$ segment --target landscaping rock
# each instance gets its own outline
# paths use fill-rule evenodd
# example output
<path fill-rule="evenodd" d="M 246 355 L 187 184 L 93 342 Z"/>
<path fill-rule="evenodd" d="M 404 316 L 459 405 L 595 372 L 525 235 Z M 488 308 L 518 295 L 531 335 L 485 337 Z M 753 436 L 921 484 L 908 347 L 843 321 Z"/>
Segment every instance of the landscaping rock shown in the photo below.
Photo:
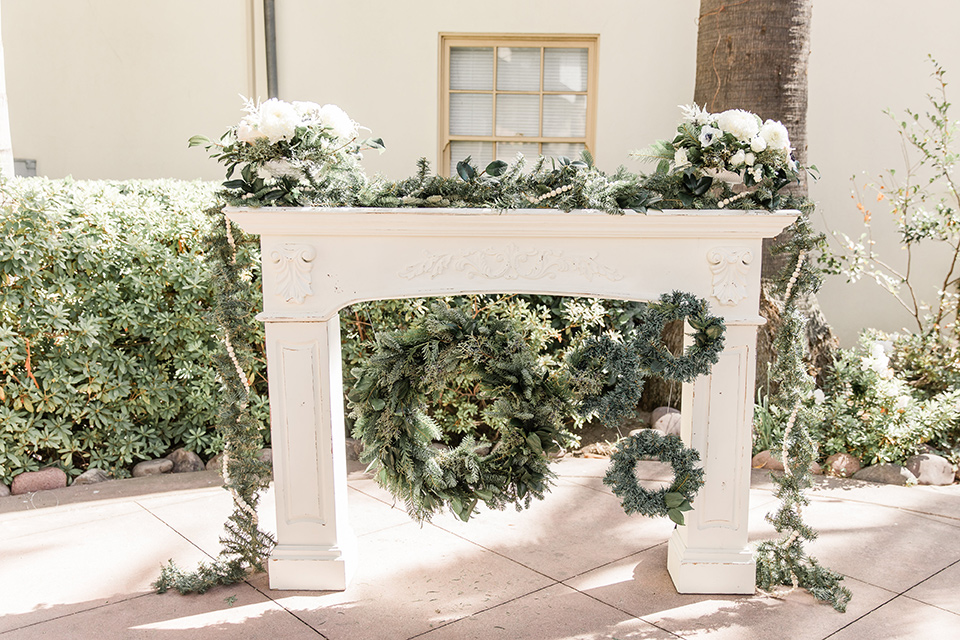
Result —
<path fill-rule="evenodd" d="M 172 473 L 182 473 L 203 471 L 205 466 L 199 455 L 186 449 L 180 448 L 167 455 L 166 459 L 173 462 Z"/>
<path fill-rule="evenodd" d="M 681 414 L 675 410 L 671 412 L 663 413 L 653 424 L 653 428 L 659 431 L 665 435 L 680 435 L 681 427 Z"/>
<path fill-rule="evenodd" d="M 142 477 L 170 473 L 174 467 L 174 462 L 167 458 L 162 458 L 153 460 L 145 461 L 139 463 L 133 468 L 132 475 L 135 477 Z"/>
<path fill-rule="evenodd" d="M 922 485 L 948 485 L 953 483 L 955 474 L 952 464 L 946 459 L 941 456 L 933 454 L 923 454 L 910 457 L 904 466 L 917 478 L 917 482 Z"/>
<path fill-rule="evenodd" d="M 768 450 L 762 451 L 753 457 L 752 462 L 752 468 L 765 469 L 781 471 L 784 470 L 783 464 L 773 456 L 772 452 Z"/>
<path fill-rule="evenodd" d="M 101 469 L 91 468 L 79 475 L 72 483 L 73 486 L 80 485 L 86 485 L 99 483 L 110 479 L 108 474 Z"/>
<path fill-rule="evenodd" d="M 858 458 L 847 453 L 839 453 L 829 456 L 825 462 L 826 468 L 826 474 L 846 478 L 852 476 L 861 470 L 862 466 Z"/>
<path fill-rule="evenodd" d="M 220 471 L 221 467 L 222 453 L 216 455 L 212 458 L 206 463 L 205 468 L 208 471 Z"/>
<path fill-rule="evenodd" d="M 0 483 L 0 497 L 5 497 L 11 495 L 10 489 L 6 484 Z"/>
<path fill-rule="evenodd" d="M 907 469 L 899 465 L 888 463 L 880 463 L 862 469 L 853 475 L 853 479 L 878 483 L 898 485 L 916 484 L 917 481 L 916 476 Z"/>
<path fill-rule="evenodd" d="M 656 408 L 650 413 L 649 424 L 654 426 L 658 420 L 665 415 L 672 413 L 680 414 L 680 412 L 676 409 L 669 407 L 664 406 Z"/>
<path fill-rule="evenodd" d="M 13 480 L 11 487 L 11 494 L 17 495 L 52 489 L 62 488 L 67 486 L 67 475 L 62 469 L 51 467 L 36 471 L 23 473 L 16 476 Z"/>

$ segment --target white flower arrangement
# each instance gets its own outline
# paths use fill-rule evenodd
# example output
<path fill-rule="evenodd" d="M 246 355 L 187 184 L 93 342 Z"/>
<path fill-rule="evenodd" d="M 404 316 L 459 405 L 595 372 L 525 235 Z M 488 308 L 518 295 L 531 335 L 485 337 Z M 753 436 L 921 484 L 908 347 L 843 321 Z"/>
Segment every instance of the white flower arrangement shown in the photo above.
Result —
<path fill-rule="evenodd" d="M 201 136 L 190 138 L 190 146 L 202 145 L 213 151 L 211 155 L 227 166 L 227 180 L 223 185 L 230 190 L 239 190 L 244 198 L 252 197 L 291 204 L 298 198 L 297 191 L 302 188 L 316 188 L 324 177 L 364 176 L 358 165 L 361 149 L 383 149 L 383 141 L 378 139 L 358 140 L 361 127 L 336 105 L 321 105 L 311 102 L 286 102 L 273 97 L 261 104 L 245 98 L 244 106 L 245 116 L 222 136 L 218 143 Z M 239 167 L 242 179 L 230 179 Z"/>
<path fill-rule="evenodd" d="M 765 121 L 755 114 L 744 110 L 734 109 L 712 114 L 696 105 L 680 106 L 684 117 L 672 142 L 662 141 L 643 151 L 632 154 L 636 157 L 660 159 L 660 172 L 679 171 L 691 172 L 698 177 L 706 176 L 721 179 L 729 183 L 732 174 L 747 187 L 763 184 L 775 192 L 783 186 L 798 179 L 800 168 L 793 158 L 788 131 L 781 122 L 770 120 Z"/>

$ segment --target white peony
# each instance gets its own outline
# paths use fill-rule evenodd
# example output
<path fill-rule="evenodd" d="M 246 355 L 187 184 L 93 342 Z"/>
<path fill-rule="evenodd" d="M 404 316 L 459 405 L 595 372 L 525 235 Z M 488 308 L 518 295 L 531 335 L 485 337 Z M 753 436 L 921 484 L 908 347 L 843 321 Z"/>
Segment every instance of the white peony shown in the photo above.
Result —
<path fill-rule="evenodd" d="M 335 136 L 346 142 L 356 138 L 360 126 L 350 118 L 339 106 L 328 104 L 320 108 L 319 117 L 319 122 L 324 126 L 330 129 Z"/>
<path fill-rule="evenodd" d="M 759 153 L 763 151 L 767 148 L 767 143 L 764 138 L 758 135 L 751 139 L 750 142 L 751 150 L 756 153 Z"/>
<path fill-rule="evenodd" d="M 718 114 L 716 123 L 719 128 L 725 132 L 733 134 L 737 139 L 743 142 L 749 141 L 758 135 L 760 128 L 759 118 L 750 112 L 738 109 L 731 109 Z"/>
<path fill-rule="evenodd" d="M 279 100 L 275 98 L 271 98 L 262 104 L 259 110 L 260 120 L 258 128 L 269 140 L 272 145 L 282 140 L 289 140 L 293 138 L 297 127 L 300 123 L 300 118 L 295 108 L 290 104 Z"/>
<path fill-rule="evenodd" d="M 714 142 L 722 137 L 723 131 L 719 129 L 704 125 L 699 136 L 699 141 L 702 147 L 708 147 L 714 143 Z"/>
<path fill-rule="evenodd" d="M 685 148 L 680 148 L 676 150 L 674 158 L 674 163 L 676 168 L 682 168 L 687 166 L 691 164 L 689 160 L 687 152 Z"/>
<path fill-rule="evenodd" d="M 767 120 L 760 129 L 760 135 L 765 142 L 767 147 L 774 150 L 781 150 L 789 155 L 791 150 L 788 132 L 785 126 L 780 122 L 771 120 Z"/>
<path fill-rule="evenodd" d="M 745 152 L 741 149 L 736 152 L 729 160 L 730 167 L 738 167 L 744 164 L 746 160 L 746 156 Z"/>
<path fill-rule="evenodd" d="M 239 141 L 252 144 L 255 140 L 266 137 L 258 128 L 258 118 L 252 115 L 248 115 L 241 120 L 236 129 L 236 136 Z"/>

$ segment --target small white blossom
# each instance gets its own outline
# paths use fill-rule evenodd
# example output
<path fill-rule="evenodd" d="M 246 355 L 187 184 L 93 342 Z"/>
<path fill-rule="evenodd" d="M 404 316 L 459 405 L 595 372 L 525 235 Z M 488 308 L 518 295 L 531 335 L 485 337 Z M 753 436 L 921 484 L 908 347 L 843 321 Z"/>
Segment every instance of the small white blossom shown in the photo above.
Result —
<path fill-rule="evenodd" d="M 906 409 L 910 402 L 910 398 L 908 396 L 901 395 L 896 398 L 895 407 L 897 410 Z"/>
<path fill-rule="evenodd" d="M 788 132 L 785 126 L 778 121 L 767 120 L 760 129 L 760 136 L 765 142 L 767 148 L 784 151 L 788 156 L 791 149 Z"/>
<path fill-rule="evenodd" d="M 755 164 L 756 158 L 755 154 L 751 152 L 747 152 L 745 155 L 744 162 L 747 166 L 751 167 Z"/>
<path fill-rule="evenodd" d="M 730 167 L 738 167 L 744 164 L 746 160 L 746 156 L 745 152 L 741 149 L 736 152 L 729 160 Z"/>
<path fill-rule="evenodd" d="M 750 172 L 755 182 L 760 182 L 763 177 L 763 166 L 759 165 L 752 168 Z"/>
<path fill-rule="evenodd" d="M 713 115 L 699 107 L 698 105 L 694 104 L 692 105 L 680 105 L 679 107 L 684 121 L 691 123 L 698 126 L 706 124 L 711 121 Z"/>
<path fill-rule="evenodd" d="M 687 166 L 691 164 L 689 160 L 688 155 L 686 149 L 681 147 L 675 151 L 674 161 L 675 167 L 679 169 Z"/>
<path fill-rule="evenodd" d="M 699 141 L 702 147 L 709 147 L 724 134 L 721 130 L 708 126 L 704 126 L 699 136 Z"/>
<path fill-rule="evenodd" d="M 717 117 L 717 126 L 725 132 L 733 134 L 739 141 L 746 142 L 754 138 L 759 134 L 760 126 L 759 118 L 755 115 L 749 112 L 738 109 L 732 109 L 720 113 Z"/>
<path fill-rule="evenodd" d="M 815 404 L 820 405 L 824 404 L 825 400 L 825 393 L 819 388 L 814 390 L 813 395 Z"/>
<path fill-rule="evenodd" d="M 301 119 L 292 105 L 272 97 L 260 106 L 260 120 L 258 128 L 269 140 L 272 145 L 282 140 L 291 140 Z"/>

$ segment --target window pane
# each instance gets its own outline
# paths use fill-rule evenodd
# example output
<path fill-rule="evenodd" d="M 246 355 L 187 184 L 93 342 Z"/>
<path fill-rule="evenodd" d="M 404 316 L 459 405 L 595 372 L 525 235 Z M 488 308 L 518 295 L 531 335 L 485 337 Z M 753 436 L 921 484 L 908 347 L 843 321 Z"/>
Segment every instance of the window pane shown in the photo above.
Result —
<path fill-rule="evenodd" d="M 497 82 L 497 89 L 504 91 L 540 91 L 540 48 L 524 48 L 498 47 Z"/>
<path fill-rule="evenodd" d="M 450 94 L 450 135 L 492 135 L 493 122 L 492 103 L 492 94 Z"/>
<path fill-rule="evenodd" d="M 497 145 L 496 155 L 497 159 L 505 161 L 511 164 L 515 162 L 518 153 L 522 153 L 529 163 L 535 161 L 540 152 L 538 143 L 513 143 L 499 142 Z"/>
<path fill-rule="evenodd" d="M 539 110 L 539 95 L 517 95 L 507 94 L 497 96 L 496 136 L 538 136 L 540 115 Z"/>
<path fill-rule="evenodd" d="M 584 137 L 586 132 L 586 95 L 545 95 L 543 109 L 543 137 Z"/>
<path fill-rule="evenodd" d="M 587 91 L 588 52 L 587 48 L 546 48 L 544 54 L 544 91 Z"/>
<path fill-rule="evenodd" d="M 455 90 L 493 90 L 493 48 L 451 47 L 450 52 L 450 89 Z"/>
<path fill-rule="evenodd" d="M 586 147 L 580 143 L 544 143 L 542 146 L 542 154 L 547 157 L 555 157 L 564 156 L 574 160 L 579 158 L 581 153 Z"/>
<path fill-rule="evenodd" d="M 450 146 L 450 159 L 449 176 L 457 176 L 456 166 L 459 161 L 464 160 L 469 156 L 473 165 L 482 171 L 489 163 L 493 161 L 494 143 L 490 142 L 464 141 L 451 141 Z"/>

